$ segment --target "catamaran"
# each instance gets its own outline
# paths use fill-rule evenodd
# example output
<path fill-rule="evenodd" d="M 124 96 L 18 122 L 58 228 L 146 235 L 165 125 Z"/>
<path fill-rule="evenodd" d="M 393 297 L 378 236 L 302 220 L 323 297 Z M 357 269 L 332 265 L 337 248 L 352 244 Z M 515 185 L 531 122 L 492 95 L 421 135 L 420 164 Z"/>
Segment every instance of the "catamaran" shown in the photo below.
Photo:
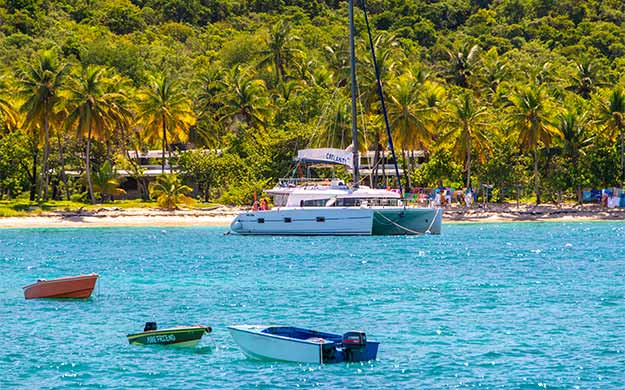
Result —
<path fill-rule="evenodd" d="M 353 179 L 350 185 L 339 179 L 314 181 L 309 179 L 288 179 L 280 180 L 276 187 L 265 192 L 273 197 L 274 208 L 270 210 L 254 210 L 241 213 L 231 222 L 230 233 L 249 235 L 411 235 L 428 233 L 440 235 L 442 222 L 442 212 L 440 208 L 424 207 L 409 207 L 403 200 L 400 177 L 382 90 L 380 78 L 366 10 L 363 6 L 368 32 L 372 58 L 376 73 L 378 92 L 384 116 L 389 146 L 393 159 L 399 190 L 375 189 L 360 185 L 358 132 L 356 103 L 357 99 L 356 69 L 354 35 L 354 11 L 353 0 L 349 0 L 349 23 L 351 90 L 351 112 L 352 144 L 347 150 L 327 148 L 323 149 L 307 149 L 298 152 L 298 162 L 338 164 L 344 165 L 352 171 Z"/>

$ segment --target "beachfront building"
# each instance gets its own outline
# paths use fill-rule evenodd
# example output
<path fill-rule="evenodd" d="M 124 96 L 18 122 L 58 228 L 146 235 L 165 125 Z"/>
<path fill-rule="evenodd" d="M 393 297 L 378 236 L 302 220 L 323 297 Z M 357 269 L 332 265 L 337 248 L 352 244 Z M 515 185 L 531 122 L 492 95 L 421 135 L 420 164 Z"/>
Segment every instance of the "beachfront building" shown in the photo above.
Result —
<path fill-rule="evenodd" d="M 378 152 L 378 159 L 376 164 L 376 152 L 371 150 L 360 154 L 360 174 L 364 184 L 374 187 L 385 187 L 389 186 L 389 181 L 393 183 L 396 175 L 392 155 L 388 152 L 382 151 Z M 421 150 L 412 150 L 408 151 L 397 151 L 397 157 L 399 160 L 398 168 L 400 177 L 404 177 L 404 166 L 410 166 L 410 171 L 419 167 L 425 162 L 425 153 Z M 403 155 L 407 158 L 402 165 Z M 346 169 L 351 173 L 351 168 Z"/>
<path fill-rule="evenodd" d="M 165 153 L 165 163 L 163 168 L 162 161 L 162 150 L 132 151 L 128 151 L 127 158 L 128 162 L 124 168 L 115 168 L 115 175 L 120 183 L 120 188 L 124 189 L 126 193 L 122 195 L 116 195 L 116 199 L 135 199 L 146 195 L 150 183 L 155 181 L 158 176 L 164 173 L 165 174 L 177 173 L 178 169 L 177 162 L 181 154 L 193 149 L 187 149 L 183 147 L 179 147 Z M 84 170 L 70 170 L 66 172 L 68 176 L 76 178 L 84 176 Z"/>

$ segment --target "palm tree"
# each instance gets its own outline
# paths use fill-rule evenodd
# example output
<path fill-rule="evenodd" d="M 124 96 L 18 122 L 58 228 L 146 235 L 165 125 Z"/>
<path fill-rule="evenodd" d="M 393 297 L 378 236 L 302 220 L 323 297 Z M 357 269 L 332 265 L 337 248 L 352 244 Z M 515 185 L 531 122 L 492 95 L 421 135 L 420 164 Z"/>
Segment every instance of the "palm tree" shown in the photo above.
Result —
<path fill-rule="evenodd" d="M 17 123 L 17 118 L 15 110 L 11 101 L 4 96 L 8 95 L 11 87 L 7 75 L 0 75 L 0 90 L 2 93 L 0 96 L 0 117 L 8 127 L 14 127 Z"/>
<path fill-rule="evenodd" d="M 114 102 L 118 97 L 119 93 L 108 92 L 110 81 L 109 74 L 105 68 L 90 65 L 84 68 L 72 78 L 69 88 L 68 103 L 68 113 L 67 122 L 69 126 L 75 126 L 79 136 L 86 137 L 86 151 L 85 155 L 86 175 L 89 194 L 92 203 L 96 203 L 91 175 L 91 139 L 105 140 L 115 126 L 114 119 L 116 115 Z"/>
<path fill-rule="evenodd" d="M 478 55 L 480 47 L 477 45 L 470 45 L 469 43 L 465 43 L 457 50 L 447 50 L 448 60 L 448 66 L 444 72 L 447 79 L 458 86 L 465 88 L 469 88 L 469 79 L 473 74 L 476 66 L 479 60 Z"/>
<path fill-rule="evenodd" d="M 340 40 L 338 44 L 330 45 L 324 47 L 324 52 L 328 69 L 332 75 L 332 78 L 336 84 L 332 87 L 342 87 L 346 85 L 350 77 L 349 49 L 347 40 Z"/>
<path fill-rule="evenodd" d="M 334 98 L 331 105 L 328 108 L 328 113 L 322 119 L 320 123 L 322 127 L 321 133 L 318 139 L 317 146 L 322 147 L 334 147 L 344 149 L 348 147 L 352 142 L 351 137 L 351 101 L 342 95 Z"/>
<path fill-rule="evenodd" d="M 113 196 L 125 194 L 127 192 L 120 188 L 120 183 L 121 177 L 113 168 L 112 164 L 107 159 L 99 169 L 94 171 L 92 175 L 93 188 L 94 192 L 100 193 L 102 200 L 106 200 L 107 196 L 113 199 Z"/>
<path fill-rule="evenodd" d="M 399 49 L 399 43 L 394 35 L 384 34 L 379 34 L 374 41 L 374 46 L 376 54 L 376 58 L 382 84 L 391 79 L 395 76 L 401 52 Z M 359 88 L 363 102 L 365 111 L 371 112 L 375 102 L 379 102 L 377 81 L 376 79 L 375 68 L 371 62 L 370 56 L 363 56 L 366 60 L 365 64 L 360 68 L 364 70 L 364 74 L 359 83 Z M 364 45 L 360 48 L 360 52 L 365 53 L 369 51 L 369 47 Z"/>
<path fill-rule="evenodd" d="M 194 103 L 195 111 L 197 114 L 197 125 L 191 128 L 189 136 L 190 141 L 195 144 L 201 144 L 213 147 L 219 147 L 221 143 L 221 133 L 222 125 L 218 122 L 217 113 L 222 106 L 219 97 L 227 88 L 227 86 L 223 79 L 225 75 L 222 69 L 217 66 L 212 66 L 204 73 L 199 78 L 195 83 L 198 91 Z"/>
<path fill-rule="evenodd" d="M 217 113 L 220 121 L 224 122 L 228 125 L 237 127 L 238 123 L 242 122 L 252 127 L 264 126 L 268 109 L 268 103 L 265 84 L 262 80 L 257 80 L 250 77 L 247 70 L 242 70 L 237 64 L 226 77 L 226 81 L 228 88 L 219 96 L 222 106 Z"/>
<path fill-rule="evenodd" d="M 482 106 L 477 106 L 469 93 L 465 93 L 452 104 L 451 110 L 446 113 L 443 120 L 443 125 L 448 129 L 447 133 L 442 136 L 441 142 L 453 138 L 453 150 L 459 158 L 465 158 L 465 168 L 467 172 L 466 183 L 466 187 L 470 188 L 471 169 L 473 160 L 472 151 L 475 150 L 478 161 L 484 161 L 485 157 L 485 152 L 491 149 L 491 147 L 484 120 L 487 114 L 486 107 Z"/>
<path fill-rule="evenodd" d="M 25 124 L 33 133 L 35 129 L 43 130 L 44 153 L 43 158 L 42 179 L 37 190 L 37 197 L 41 198 L 42 187 L 44 191 L 44 199 L 48 198 L 48 184 L 49 178 L 48 161 L 50 145 L 50 120 L 54 113 L 55 106 L 59 100 L 59 91 L 62 87 L 70 65 L 59 63 L 53 52 L 45 51 L 36 57 L 34 63 L 28 65 L 26 69 L 21 73 L 19 82 L 20 94 L 26 99 L 20 109 L 27 114 Z M 36 152 L 37 138 L 41 138 L 41 133 L 38 137 L 34 138 L 35 151 L 34 156 L 34 164 L 36 165 L 37 154 Z M 31 190 L 31 200 L 34 196 L 34 186 Z"/>
<path fill-rule="evenodd" d="M 536 197 L 536 204 L 540 204 L 540 185 L 538 167 L 538 153 L 540 145 L 549 146 L 553 138 L 560 135 L 559 130 L 551 125 L 549 121 L 549 105 L 548 98 L 545 93 L 543 87 L 534 85 L 521 89 L 510 97 L 511 103 L 508 120 L 512 128 L 519 132 L 519 141 L 522 151 L 526 152 L 533 151 L 534 163 L 534 182 Z"/>
<path fill-rule="evenodd" d="M 61 179 L 64 185 L 66 200 L 70 200 L 70 190 L 67 176 L 65 166 L 65 162 L 64 145 L 66 141 L 67 130 L 64 124 L 67 117 L 67 112 L 65 108 L 61 107 L 55 114 L 53 118 L 54 123 L 57 123 L 56 130 L 57 147 L 58 149 Z"/>
<path fill-rule="evenodd" d="M 506 63 L 500 59 L 496 49 L 493 47 L 483 56 L 480 77 L 480 81 L 482 85 L 482 88 L 488 96 L 492 96 L 496 94 L 500 86 L 504 81 L 509 79 L 509 70 Z"/>
<path fill-rule="evenodd" d="M 183 185 L 175 174 L 171 174 L 167 175 L 162 175 L 158 177 L 156 182 L 152 183 L 150 187 L 150 195 L 157 200 L 157 204 L 162 208 L 169 210 L 177 209 L 179 204 L 184 204 L 189 205 L 193 203 L 193 199 L 187 196 L 187 194 L 193 191 L 189 186 Z"/>
<path fill-rule="evenodd" d="M 399 48 L 399 43 L 396 36 L 389 34 L 379 34 L 373 41 L 374 49 L 376 53 L 376 58 L 380 79 L 382 85 L 386 84 L 386 80 L 390 80 L 396 75 L 402 52 Z M 368 118 L 379 119 L 381 112 L 381 106 L 375 69 L 372 62 L 371 56 L 362 56 L 364 64 L 361 68 L 364 74 L 358 85 L 363 107 L 363 126 Z M 383 138 L 384 128 L 372 123 L 368 130 L 373 134 L 374 156 L 373 164 L 375 168 L 370 177 L 371 185 L 375 187 L 378 167 L 380 163 L 381 139 Z M 370 52 L 369 41 L 363 41 L 367 44 L 360 45 L 359 52 L 365 53 Z M 384 100 L 388 100 L 387 94 Z"/>
<path fill-rule="evenodd" d="M 586 112 L 580 114 L 575 111 L 569 111 L 559 115 L 557 123 L 555 125 L 562 134 L 563 149 L 563 153 L 571 159 L 576 190 L 577 200 L 582 205 L 582 197 L 581 184 L 579 180 L 579 158 L 586 155 L 585 150 L 593 145 L 594 137 L 588 135 L 587 131 L 590 121 Z"/>
<path fill-rule="evenodd" d="M 394 130 L 398 145 L 402 148 L 416 148 L 421 150 L 428 151 L 434 136 L 433 131 L 433 125 L 436 120 L 438 108 L 444 92 L 437 84 L 428 81 L 422 84 L 409 75 L 405 75 L 396 79 L 390 86 L 388 90 L 390 97 L 388 107 L 388 113 L 391 126 Z"/>
<path fill-rule="evenodd" d="M 420 83 L 408 74 L 400 77 L 393 82 L 388 90 L 390 96 L 387 109 L 391 128 L 394 132 L 394 139 L 403 152 L 404 161 L 408 160 L 405 154 L 405 150 L 422 150 L 427 153 L 434 138 L 433 127 L 436 120 L 438 105 L 443 92 L 440 87 L 430 82 Z M 410 177 L 407 163 L 404 168 L 406 177 Z"/>
<path fill-rule="evenodd" d="M 273 26 L 266 40 L 267 48 L 258 52 L 262 58 L 259 63 L 259 67 L 264 67 L 271 66 L 275 74 L 275 83 L 277 85 L 285 79 L 287 66 L 292 62 L 300 50 L 293 47 L 292 43 L 301 38 L 291 34 L 292 24 L 284 19 Z"/>
<path fill-rule="evenodd" d="M 571 80 L 571 85 L 566 89 L 573 91 L 585 99 L 590 99 L 591 95 L 599 84 L 598 81 L 598 74 L 594 62 L 590 59 L 585 59 L 575 64 L 575 73 Z"/>
<path fill-rule="evenodd" d="M 620 152 L 621 156 L 620 163 L 620 176 L 621 186 L 625 181 L 625 94 L 620 87 L 616 87 L 611 91 L 607 101 L 600 102 L 598 113 L 598 119 L 605 127 L 609 135 L 613 140 L 618 133 L 620 140 Z"/>
<path fill-rule="evenodd" d="M 160 75 L 150 77 L 150 86 L 141 93 L 139 104 L 139 119 L 143 123 L 147 142 L 156 142 L 159 138 L 162 143 L 162 174 L 165 174 L 165 155 L 168 145 L 168 139 L 184 141 L 188 136 L 187 130 L 194 122 L 194 115 L 191 101 L 184 92 L 179 82 L 170 76 Z"/>

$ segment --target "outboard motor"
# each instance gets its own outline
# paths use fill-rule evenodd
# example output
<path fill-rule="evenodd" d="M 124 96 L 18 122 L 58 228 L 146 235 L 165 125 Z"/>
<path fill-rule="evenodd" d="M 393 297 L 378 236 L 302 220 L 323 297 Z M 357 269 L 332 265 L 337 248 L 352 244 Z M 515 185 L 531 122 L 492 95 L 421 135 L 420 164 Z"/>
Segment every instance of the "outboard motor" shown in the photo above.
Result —
<path fill-rule="evenodd" d="M 345 361 L 350 362 L 359 361 L 358 356 L 360 352 L 365 348 L 366 342 L 366 333 L 359 331 L 351 331 L 344 334 L 342 340 L 342 344 L 344 356 Z"/>
<path fill-rule="evenodd" d="M 155 322 L 147 322 L 145 323 L 144 332 L 150 331 L 154 331 L 157 330 L 157 323 Z"/>
<path fill-rule="evenodd" d="M 342 340 L 342 344 L 345 349 L 358 349 L 363 348 L 366 344 L 366 336 L 365 332 L 359 331 L 351 331 L 344 334 Z"/>

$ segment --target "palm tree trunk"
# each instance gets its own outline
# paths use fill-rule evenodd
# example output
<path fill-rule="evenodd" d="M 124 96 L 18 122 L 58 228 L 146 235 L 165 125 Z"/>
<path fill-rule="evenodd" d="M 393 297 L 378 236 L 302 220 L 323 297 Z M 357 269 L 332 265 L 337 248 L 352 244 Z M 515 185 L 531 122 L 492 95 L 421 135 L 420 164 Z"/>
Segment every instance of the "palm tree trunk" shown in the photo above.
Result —
<path fill-rule="evenodd" d="M 49 128 L 48 111 L 47 102 L 45 102 L 44 115 L 44 150 L 43 161 L 42 176 L 42 180 L 40 181 L 39 196 L 41 199 L 42 189 L 43 187 L 43 200 L 46 201 L 48 200 L 48 194 L 49 172 L 48 166 L 49 150 Z"/>
<path fill-rule="evenodd" d="M 534 151 L 534 175 L 535 187 L 536 201 L 536 205 L 540 205 L 540 193 L 539 184 L 538 163 L 538 148 L 539 147 L 535 146 Z"/>
<path fill-rule="evenodd" d="M 383 148 L 381 155 L 380 163 L 382 164 L 382 179 L 385 187 L 388 187 L 388 184 L 386 178 L 386 173 L 385 169 L 386 157 L 384 149 Z"/>
<path fill-rule="evenodd" d="M 111 143 L 110 139 L 107 138 L 106 143 L 106 159 L 112 167 L 113 165 L 114 167 L 114 162 L 112 156 L 111 149 Z"/>
<path fill-rule="evenodd" d="M 624 172 L 625 166 L 625 132 L 623 132 L 623 127 L 619 128 L 621 135 L 621 167 L 621 188 L 623 188 L 623 183 L 625 180 L 625 170 Z"/>
<path fill-rule="evenodd" d="M 379 145 L 380 139 L 379 133 L 376 132 L 374 139 L 375 151 L 374 156 L 373 169 L 371 181 L 371 187 L 373 188 L 377 188 L 377 176 L 379 164 L 380 153 L 380 149 Z"/>
<path fill-rule="evenodd" d="M 93 191 L 91 176 L 90 151 L 91 143 L 91 127 L 90 125 L 88 133 L 86 149 L 86 174 L 88 186 L 88 190 L 89 194 L 92 204 L 96 204 L 96 200 Z"/>
<path fill-rule="evenodd" d="M 167 145 L 166 136 L 166 126 L 165 119 L 163 116 L 162 121 L 162 129 L 163 133 L 162 148 L 162 174 L 165 174 L 165 161 L 166 143 Z"/>
<path fill-rule="evenodd" d="M 466 161 L 467 168 L 467 172 L 466 187 L 469 188 L 470 188 L 471 168 L 472 161 L 471 156 L 471 147 L 467 148 L 467 163 Z"/>
<path fill-rule="evenodd" d="M 57 132 L 57 139 L 59 151 L 59 157 L 61 168 L 61 178 L 64 184 L 65 190 L 66 199 L 70 201 L 70 195 L 65 167 L 63 148 L 61 140 L 60 132 L 61 131 Z"/>
<path fill-rule="evenodd" d="M 38 153 L 37 143 L 36 139 L 33 139 L 33 153 L 32 158 L 33 156 L 32 173 L 31 181 L 30 196 L 30 200 L 35 202 L 35 200 L 39 201 L 39 195 L 37 191 L 37 179 L 38 179 L 37 175 Z"/>
<path fill-rule="evenodd" d="M 128 158 L 129 162 L 133 165 L 134 169 L 137 174 L 136 176 L 137 184 L 137 188 L 143 200 L 144 199 L 149 199 L 149 192 L 144 182 L 144 177 L 140 175 L 140 164 L 131 159 L 128 150 L 126 151 Z M 139 159 L 139 151 L 135 144 L 133 149 L 135 153 L 137 160 Z"/>
<path fill-rule="evenodd" d="M 404 174 L 406 178 L 407 188 L 405 188 L 405 192 L 409 191 L 411 186 L 410 173 L 409 165 L 407 160 L 407 156 L 405 150 L 402 150 L 404 172 Z M 398 187 L 401 188 L 401 183 L 398 183 Z"/>
<path fill-rule="evenodd" d="M 576 194 L 577 201 L 580 206 L 583 205 L 583 196 L 579 177 L 578 166 L 578 158 L 574 155 L 572 161 L 574 173 L 573 174 L 575 184 Z"/>

